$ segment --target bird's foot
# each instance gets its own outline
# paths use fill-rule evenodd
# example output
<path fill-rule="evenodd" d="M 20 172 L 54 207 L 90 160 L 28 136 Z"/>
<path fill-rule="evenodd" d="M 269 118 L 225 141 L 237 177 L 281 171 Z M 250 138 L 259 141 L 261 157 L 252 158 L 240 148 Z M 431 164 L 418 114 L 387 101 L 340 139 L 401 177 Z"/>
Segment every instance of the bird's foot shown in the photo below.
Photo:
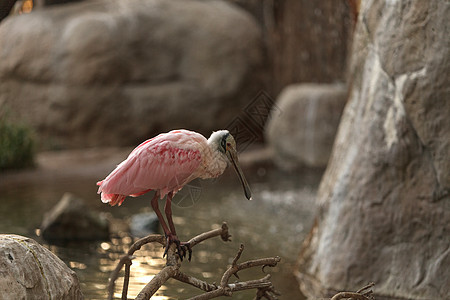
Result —
<path fill-rule="evenodd" d="M 187 252 L 188 254 L 188 260 L 190 263 L 192 256 L 192 250 L 191 246 L 189 242 L 181 242 L 181 246 L 183 250 L 184 257 L 186 257 Z"/>
<path fill-rule="evenodd" d="M 191 261 L 192 254 L 192 250 L 189 243 L 187 242 L 180 242 L 177 236 L 172 234 L 166 234 L 166 243 L 165 250 L 163 256 L 164 258 L 167 254 L 171 244 L 175 243 L 177 251 L 177 253 L 181 261 L 183 261 L 183 257 L 184 259 L 188 253 L 188 261 Z"/>

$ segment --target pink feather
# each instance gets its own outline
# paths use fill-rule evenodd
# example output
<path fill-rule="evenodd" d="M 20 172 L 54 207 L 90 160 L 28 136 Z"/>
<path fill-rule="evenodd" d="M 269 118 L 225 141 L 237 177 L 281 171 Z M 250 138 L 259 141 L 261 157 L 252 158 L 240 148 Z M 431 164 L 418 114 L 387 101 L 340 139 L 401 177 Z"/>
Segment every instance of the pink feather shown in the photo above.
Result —
<path fill-rule="evenodd" d="M 176 193 L 187 183 L 198 176 L 204 150 L 208 148 L 207 139 L 200 134 L 186 130 L 176 130 L 171 132 L 159 135 L 142 143 L 131 152 L 127 159 L 117 166 L 104 180 L 97 183 L 99 187 L 98 193 L 101 193 L 101 198 L 103 202 L 113 205 L 121 205 L 126 196 L 131 196 L 136 197 L 152 190 L 159 191 L 161 199 L 170 192 Z"/>

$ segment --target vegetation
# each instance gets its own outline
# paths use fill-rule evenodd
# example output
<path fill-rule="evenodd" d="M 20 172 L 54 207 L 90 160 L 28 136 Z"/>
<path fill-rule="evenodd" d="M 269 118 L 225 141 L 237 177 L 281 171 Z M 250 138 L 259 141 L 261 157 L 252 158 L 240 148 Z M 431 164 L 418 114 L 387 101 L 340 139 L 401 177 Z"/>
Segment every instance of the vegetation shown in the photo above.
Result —
<path fill-rule="evenodd" d="M 0 115 L 0 170 L 22 168 L 32 166 L 34 161 L 34 143 L 32 137 L 32 131 L 24 125 L 11 122 L 4 115 Z"/>

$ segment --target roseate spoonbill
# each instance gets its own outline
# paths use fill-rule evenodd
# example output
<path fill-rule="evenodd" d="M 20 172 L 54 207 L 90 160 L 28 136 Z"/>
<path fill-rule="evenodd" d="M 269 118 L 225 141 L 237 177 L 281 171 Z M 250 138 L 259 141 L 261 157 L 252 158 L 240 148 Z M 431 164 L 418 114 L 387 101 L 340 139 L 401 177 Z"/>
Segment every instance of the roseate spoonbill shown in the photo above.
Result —
<path fill-rule="evenodd" d="M 234 167 L 243 186 L 246 198 L 251 200 L 251 191 L 238 162 L 235 139 L 227 130 L 214 131 L 208 140 L 201 134 L 186 130 L 173 130 L 145 141 L 139 145 L 129 154 L 128 158 L 118 165 L 104 180 L 97 182 L 99 193 L 103 202 L 108 203 L 112 206 L 121 204 L 127 196 L 136 197 L 153 190 L 155 194 L 151 202 L 152 207 L 157 215 L 165 234 L 167 243 L 164 255 L 165 256 L 171 243 L 176 243 L 178 254 L 182 260 L 186 255 L 186 250 L 189 250 L 189 261 L 191 254 L 191 250 L 188 244 L 179 241 L 172 218 L 171 202 L 173 196 L 189 182 L 196 178 L 215 178 L 221 175 L 227 167 L 229 161 Z M 167 195 L 164 211 L 169 225 L 167 225 L 159 209 L 158 198 L 162 199 Z"/>

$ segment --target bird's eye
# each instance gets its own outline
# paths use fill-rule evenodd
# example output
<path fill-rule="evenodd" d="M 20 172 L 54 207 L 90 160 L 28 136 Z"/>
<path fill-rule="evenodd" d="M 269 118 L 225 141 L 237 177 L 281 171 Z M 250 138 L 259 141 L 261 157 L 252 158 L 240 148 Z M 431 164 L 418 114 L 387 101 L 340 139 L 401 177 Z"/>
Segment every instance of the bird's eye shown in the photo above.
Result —
<path fill-rule="evenodd" d="M 226 143 L 227 145 L 225 137 L 224 139 L 222 139 L 221 143 L 221 147 L 225 153 L 226 150 Z"/>

